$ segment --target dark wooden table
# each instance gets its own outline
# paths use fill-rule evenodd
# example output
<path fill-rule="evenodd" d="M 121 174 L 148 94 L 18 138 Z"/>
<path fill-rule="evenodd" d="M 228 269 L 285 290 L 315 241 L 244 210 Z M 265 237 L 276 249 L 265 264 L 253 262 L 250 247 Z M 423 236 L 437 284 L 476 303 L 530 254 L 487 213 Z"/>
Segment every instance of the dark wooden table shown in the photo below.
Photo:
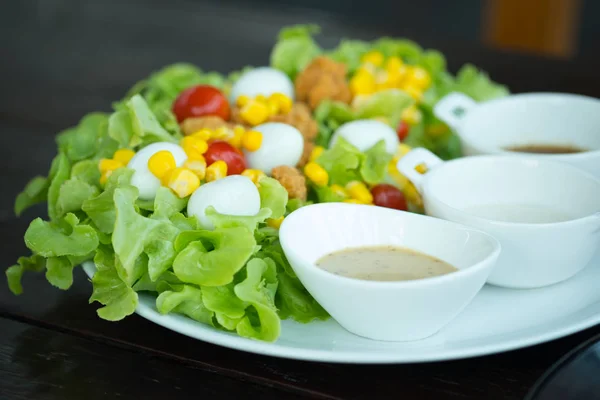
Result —
<path fill-rule="evenodd" d="M 25 293 L 18 298 L 9 293 L 5 280 L 0 278 L 0 399 L 38 399 L 197 398 L 209 395 L 213 398 L 318 398 L 521 399 L 543 371 L 567 351 L 600 331 L 600 326 L 547 344 L 502 354 L 452 362 L 388 366 L 358 366 L 292 361 L 238 352 L 187 338 L 134 316 L 115 324 L 97 318 L 94 305 L 87 305 L 91 287 L 81 270 L 76 270 L 73 288 L 66 293 L 50 287 L 43 276 L 29 276 L 24 280 Z M 21 238 L 30 220 L 44 213 L 43 207 L 37 207 L 18 220 L 12 214 L 12 199 L 30 177 L 46 171 L 55 151 L 53 134 L 77 122 L 82 115 L 93 110 L 109 110 L 111 101 L 120 98 L 131 84 L 163 65 L 183 60 L 223 72 L 248 64 L 265 65 L 276 33 L 283 24 L 315 21 L 324 28 L 323 44 L 333 44 L 343 35 L 369 39 L 381 35 L 401 35 L 407 33 L 393 25 L 364 26 L 349 19 L 305 9 L 278 9 L 275 2 L 254 4 L 226 2 L 181 0 L 167 1 L 20 0 L 7 3 L 0 14 L 0 34 L 3 56 L 0 66 L 0 162 L 3 181 L 0 202 L 1 263 L 6 267 L 27 251 Z M 423 30 L 414 39 L 445 52 L 452 70 L 467 60 L 487 69 L 495 79 L 506 83 L 515 91 L 568 91 L 600 97 L 599 58 L 578 59 L 567 62 L 489 51 L 473 44 L 452 42 Z"/>

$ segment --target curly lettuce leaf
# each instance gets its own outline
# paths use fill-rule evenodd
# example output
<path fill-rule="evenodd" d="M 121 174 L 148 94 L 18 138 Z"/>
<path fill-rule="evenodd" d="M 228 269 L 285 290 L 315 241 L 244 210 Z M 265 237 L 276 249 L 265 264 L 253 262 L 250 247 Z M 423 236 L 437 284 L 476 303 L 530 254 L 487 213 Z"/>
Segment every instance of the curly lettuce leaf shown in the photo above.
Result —
<path fill-rule="evenodd" d="M 56 159 L 56 171 L 51 180 L 48 190 L 47 200 L 48 206 L 48 215 L 51 221 L 60 217 L 57 207 L 58 198 L 62 184 L 69 179 L 70 173 L 70 163 L 67 156 L 60 152 Z"/>
<path fill-rule="evenodd" d="M 100 190 L 96 187 L 78 179 L 69 179 L 60 186 L 59 193 L 57 200 L 56 209 L 57 214 L 61 216 L 69 212 L 73 212 L 81 210 L 83 203 L 89 199 L 98 195 Z"/>
<path fill-rule="evenodd" d="M 163 127 L 142 96 L 138 95 L 134 95 L 126 104 L 129 114 L 131 122 L 132 135 L 130 141 L 130 146 L 136 146 L 140 144 L 144 146 L 156 142 L 169 142 L 178 143 L 178 138 L 174 136 Z"/>
<path fill-rule="evenodd" d="M 116 217 L 116 208 L 113 198 L 115 190 L 120 187 L 129 186 L 130 181 L 134 171 L 127 168 L 119 168 L 110 175 L 103 191 L 98 195 L 83 202 L 82 209 L 93 222 L 100 232 L 107 234 L 111 234 L 114 229 Z"/>
<path fill-rule="evenodd" d="M 285 214 L 288 198 L 288 194 L 285 188 L 281 184 L 280 182 L 275 179 L 267 177 L 264 177 L 260 180 L 258 189 L 259 191 L 261 203 L 261 208 L 266 208 L 271 210 L 270 218 L 278 219 Z"/>
<path fill-rule="evenodd" d="M 275 301 L 279 314 L 282 319 L 292 318 L 298 322 L 307 323 L 317 319 L 325 320 L 330 316 L 307 291 L 297 277 L 290 275 L 284 271 L 281 271 L 276 275 L 279 283 Z"/>
<path fill-rule="evenodd" d="M 275 341 L 278 337 L 280 333 L 281 323 L 275 304 L 275 295 L 278 285 L 276 266 L 272 260 L 267 258 L 266 259 L 254 258 L 247 263 L 246 269 L 246 278 L 234 287 L 234 291 L 237 297 L 248 304 L 249 306 L 246 310 L 246 314 L 236 326 L 237 333 L 241 336 L 271 342 Z"/>
<path fill-rule="evenodd" d="M 46 262 L 44 257 L 35 254 L 29 257 L 21 257 L 18 259 L 17 264 L 10 267 L 5 271 L 9 288 L 13 294 L 20 295 L 23 291 L 21 281 L 23 274 L 27 271 L 40 272 L 44 270 Z"/>
<path fill-rule="evenodd" d="M 20 216 L 25 210 L 34 205 L 43 202 L 47 200 L 47 193 L 49 185 L 49 178 L 38 176 L 32 179 L 25 187 L 21 193 L 19 193 L 15 200 L 14 207 L 14 212 L 16 216 Z"/>
<path fill-rule="evenodd" d="M 79 225 L 79 220 L 74 214 L 69 213 L 58 223 L 48 222 L 38 218 L 32 221 L 25 234 L 25 242 L 28 248 L 33 252 L 44 257 L 77 256 L 86 256 L 95 250 L 98 246 L 99 242 L 98 237 L 94 228 L 88 225 Z"/>
<path fill-rule="evenodd" d="M 98 162 L 95 160 L 82 160 L 72 165 L 70 177 L 72 179 L 76 179 L 78 180 L 94 186 L 99 186 L 100 172 L 98 166 Z"/>
<path fill-rule="evenodd" d="M 360 173 L 364 181 L 369 184 L 377 184 L 383 181 L 387 171 L 387 167 L 393 156 L 387 152 L 385 142 L 381 140 L 365 152 L 363 160 L 360 167 Z"/>
<path fill-rule="evenodd" d="M 359 150 L 341 137 L 336 142 L 334 146 L 322 153 L 322 154 L 314 161 L 321 166 L 328 172 L 330 184 L 336 184 L 344 186 L 351 181 L 356 180 L 360 180 L 360 175 L 359 171 L 363 157 Z"/>
<path fill-rule="evenodd" d="M 256 249 L 256 243 L 253 232 L 244 227 L 232 227 L 228 228 L 217 228 L 213 231 L 202 230 L 194 231 L 190 237 L 190 232 L 183 232 L 189 241 L 177 255 L 173 263 L 173 269 L 178 278 L 187 283 L 191 283 L 203 286 L 220 286 L 232 282 L 235 274 L 244 266 Z M 175 248 L 181 247 L 181 241 L 179 237 L 175 240 Z"/>
<path fill-rule="evenodd" d="M 173 243 L 179 231 L 169 220 L 157 220 L 145 217 L 137 213 L 135 204 L 138 194 L 138 190 L 130 185 L 115 189 L 113 196 L 116 212 L 115 226 L 112 236 L 112 244 L 119 262 L 116 263 L 117 271 L 122 280 L 130 285 L 139 277 L 136 271 L 136 260 L 145 252 L 148 257 L 148 263 L 153 265 L 152 277 L 156 277 L 167 268 L 175 254 Z"/>
<path fill-rule="evenodd" d="M 278 40 L 271 53 L 270 60 L 271 66 L 280 70 L 287 74 L 292 80 L 317 56 L 323 52 L 313 38 L 313 35 L 319 32 L 319 27 L 315 25 L 294 25 L 296 26 L 287 27 L 281 30 L 279 34 Z"/>
<path fill-rule="evenodd" d="M 91 158 L 97 153 L 100 141 L 107 135 L 108 123 L 108 114 L 95 112 L 85 115 L 77 126 L 66 130 L 59 134 L 56 138 L 60 151 L 64 153 L 72 162 Z"/>
<path fill-rule="evenodd" d="M 234 289 L 235 285 L 233 282 L 226 285 L 213 287 L 209 286 L 201 286 L 204 302 L 204 306 L 208 309 L 214 312 L 218 322 L 226 329 L 230 330 L 234 330 L 237 325 L 245 315 L 246 303 L 235 295 Z"/>
<path fill-rule="evenodd" d="M 162 314 L 175 313 L 183 314 L 192 319 L 205 324 L 213 325 L 213 317 L 214 313 L 207 308 L 203 302 L 203 293 L 201 289 L 188 285 L 171 285 L 170 290 L 163 291 L 157 298 L 156 303 L 157 310 Z"/>
<path fill-rule="evenodd" d="M 96 271 L 92 278 L 93 292 L 89 300 L 90 303 L 96 301 L 105 306 L 97 310 L 97 314 L 103 319 L 111 321 L 118 321 L 133 313 L 138 305 L 138 294 L 120 278 L 115 265 L 115 255 L 108 247 L 100 247 L 96 253 L 94 260 Z"/>
<path fill-rule="evenodd" d="M 355 40 L 343 39 L 337 47 L 331 51 L 327 53 L 327 56 L 334 60 L 345 64 L 347 68 L 347 72 L 351 75 L 361 66 L 361 57 L 370 50 L 372 45 L 368 42 L 359 40 Z"/>

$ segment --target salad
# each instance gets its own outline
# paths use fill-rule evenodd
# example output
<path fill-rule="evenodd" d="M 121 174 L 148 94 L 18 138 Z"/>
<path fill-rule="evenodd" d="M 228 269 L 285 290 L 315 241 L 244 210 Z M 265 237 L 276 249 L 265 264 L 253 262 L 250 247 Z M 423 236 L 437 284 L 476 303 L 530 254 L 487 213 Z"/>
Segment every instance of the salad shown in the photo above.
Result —
<path fill-rule="evenodd" d="M 396 161 L 414 146 L 426 147 L 446 159 L 460 156 L 460 146 L 453 132 L 433 115 L 432 106 L 447 93 L 458 90 L 479 101 L 506 95 L 508 89 L 491 81 L 486 74 L 468 64 L 454 76 L 447 71 L 443 55 L 434 50 L 425 50 L 407 39 L 382 38 L 371 42 L 344 39 L 335 49 L 322 49 L 315 40 L 316 26 L 293 26 L 282 30 L 271 54 L 270 66 L 248 67 L 225 76 L 183 63 L 168 66 L 133 86 L 123 99 L 114 103 L 111 113 L 93 112 L 83 117 L 78 125 L 57 134 L 57 151 L 47 176 L 34 177 L 14 201 L 17 216 L 36 203 L 47 202 L 49 219 L 35 218 L 23 237 L 32 254 L 21 258 L 5 272 L 12 293 L 22 293 L 21 277 L 28 272 L 43 272 L 50 284 L 65 291 L 72 285 L 74 267 L 91 260 L 96 268 L 90 302 L 99 302 L 98 316 L 115 322 L 135 312 L 139 292 L 156 293 L 156 308 L 161 314 L 177 313 L 213 327 L 262 341 L 275 341 L 280 334 L 281 320 L 289 318 L 304 323 L 329 317 L 304 288 L 287 261 L 278 239 L 278 228 L 288 213 L 315 202 L 351 202 L 421 212 L 422 202 L 415 189 L 395 168 Z"/>

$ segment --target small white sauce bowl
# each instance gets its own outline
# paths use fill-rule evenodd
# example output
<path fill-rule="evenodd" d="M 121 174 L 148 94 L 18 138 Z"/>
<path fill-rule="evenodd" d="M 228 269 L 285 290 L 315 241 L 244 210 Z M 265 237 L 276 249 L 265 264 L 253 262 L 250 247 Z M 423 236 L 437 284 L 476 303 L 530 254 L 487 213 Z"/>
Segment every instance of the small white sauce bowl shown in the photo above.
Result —
<path fill-rule="evenodd" d="M 300 208 L 286 217 L 280 229 L 280 240 L 286 256 L 298 277 L 309 292 L 342 327 L 354 334 L 371 339 L 389 341 L 409 341 L 423 339 L 436 333 L 462 311 L 483 286 L 500 253 L 500 246 L 497 240 L 485 233 L 457 224 L 421 215 L 374 206 L 337 203 L 321 203 Z M 440 259 L 459 269 L 455 272 L 435 277 L 417 280 L 388 282 L 360 280 L 336 275 L 319 268 L 316 263 L 320 258 L 332 252 L 355 247 L 386 245 L 399 246 L 415 250 Z"/>
<path fill-rule="evenodd" d="M 503 249 L 496 267 L 488 279 L 488 283 L 509 288 L 535 288 L 551 285 L 570 278 L 586 266 L 599 248 L 600 242 L 600 181 L 593 176 L 568 164 L 527 158 L 500 156 L 474 156 L 444 162 L 427 150 L 419 148 L 410 152 L 400 159 L 397 165 L 398 170 L 411 180 L 422 195 L 426 214 L 473 227 L 489 233 L 500 241 Z M 519 220 L 544 210 L 554 210 L 567 218 L 535 222 L 522 222 L 490 218 L 472 210 L 482 206 L 499 206 L 512 214 L 522 213 Z M 415 170 L 416 165 L 427 164 L 428 172 L 422 175 Z M 520 206 L 529 206 L 524 211 Z"/>
<path fill-rule="evenodd" d="M 464 155 L 500 154 L 545 160 L 565 162 L 582 169 L 600 178 L 600 99 L 571 94 L 555 93 L 533 93 L 517 94 L 477 104 L 469 97 L 460 93 L 451 93 L 438 102 L 434 109 L 435 115 L 454 129 L 460 138 Z M 566 154 L 538 154 L 508 151 L 506 147 L 521 146 L 525 145 L 541 145 L 572 146 L 589 151 Z"/>

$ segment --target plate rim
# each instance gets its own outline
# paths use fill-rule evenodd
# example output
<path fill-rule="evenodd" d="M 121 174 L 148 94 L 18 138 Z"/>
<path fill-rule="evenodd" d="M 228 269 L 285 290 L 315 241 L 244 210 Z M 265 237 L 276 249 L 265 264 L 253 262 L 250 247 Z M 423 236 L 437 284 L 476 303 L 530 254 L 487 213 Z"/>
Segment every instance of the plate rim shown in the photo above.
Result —
<path fill-rule="evenodd" d="M 571 324 L 563 325 L 549 331 L 523 338 L 515 338 L 497 343 L 489 343 L 468 348 L 461 348 L 421 354 L 411 354 L 407 355 L 400 352 L 378 353 L 372 353 L 348 351 L 323 350 L 296 348 L 284 345 L 243 338 L 227 332 L 223 332 L 182 316 L 174 315 L 162 315 L 153 307 L 140 302 L 136 308 L 135 313 L 156 324 L 177 333 L 205 342 L 235 350 L 244 351 L 250 353 L 281 358 L 314 362 L 324 362 L 340 364 L 394 364 L 425 363 L 465 359 L 511 351 L 544 343 L 573 334 L 600 324 L 600 312 Z M 90 279 L 95 271 L 94 263 L 89 261 L 82 264 L 83 269 Z"/>

